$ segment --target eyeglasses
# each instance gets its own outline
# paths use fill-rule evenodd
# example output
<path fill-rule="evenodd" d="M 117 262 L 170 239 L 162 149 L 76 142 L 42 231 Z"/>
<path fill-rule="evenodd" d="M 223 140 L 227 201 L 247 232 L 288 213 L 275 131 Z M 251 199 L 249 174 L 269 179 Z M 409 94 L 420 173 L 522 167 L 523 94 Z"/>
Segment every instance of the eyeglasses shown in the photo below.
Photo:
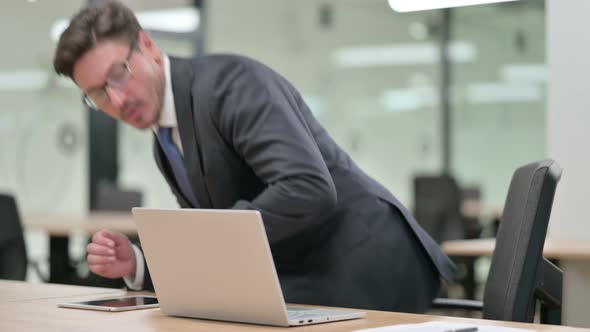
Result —
<path fill-rule="evenodd" d="M 110 99 L 107 89 L 115 89 L 120 90 L 124 88 L 126 84 L 133 74 L 133 72 L 130 67 L 129 62 L 137 45 L 135 41 L 131 44 L 129 52 L 126 58 L 123 62 L 116 62 L 112 64 L 106 76 L 105 83 L 101 86 L 90 90 L 83 94 L 83 102 L 91 109 L 96 110 L 100 109 L 100 105 L 105 105 Z"/>

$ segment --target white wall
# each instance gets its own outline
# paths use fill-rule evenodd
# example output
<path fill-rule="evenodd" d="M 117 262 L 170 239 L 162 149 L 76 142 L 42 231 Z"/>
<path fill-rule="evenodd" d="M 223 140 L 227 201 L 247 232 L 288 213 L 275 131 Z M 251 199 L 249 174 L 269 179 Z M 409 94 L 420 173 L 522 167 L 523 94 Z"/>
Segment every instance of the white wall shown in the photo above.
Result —
<path fill-rule="evenodd" d="M 590 124 L 590 45 L 587 41 L 587 32 L 590 27 L 588 20 L 590 16 L 590 2 L 575 0 L 547 0 L 547 55 L 549 70 L 547 121 L 547 139 L 549 156 L 557 160 L 563 169 L 563 175 L 558 187 L 550 224 L 550 237 L 568 240 L 590 240 L 590 227 L 587 201 L 590 196 L 590 173 L 588 169 L 590 165 L 590 132 L 588 128 Z M 567 324 L 589 327 L 588 307 L 590 296 L 590 262 L 586 261 L 567 262 L 564 284 L 564 320 Z M 575 298 L 568 295 L 575 294 Z"/>
<path fill-rule="evenodd" d="M 548 4 L 547 21 L 549 79 L 547 121 L 547 138 L 549 155 L 557 160 L 563 168 L 563 176 L 558 187 L 551 226 L 551 237 L 583 240 L 590 239 L 590 218 L 587 207 L 590 196 L 590 82 L 590 45 L 585 37 L 590 26 L 590 2 L 575 0 L 549 0 Z"/>

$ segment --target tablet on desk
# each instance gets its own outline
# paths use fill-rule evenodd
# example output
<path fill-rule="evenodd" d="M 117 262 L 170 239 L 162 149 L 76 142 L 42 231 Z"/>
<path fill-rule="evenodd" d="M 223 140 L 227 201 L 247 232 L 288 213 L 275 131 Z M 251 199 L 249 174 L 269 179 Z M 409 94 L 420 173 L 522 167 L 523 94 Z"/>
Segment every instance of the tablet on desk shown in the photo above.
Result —
<path fill-rule="evenodd" d="M 158 298 L 149 296 L 132 296 L 126 297 L 108 298 L 96 300 L 79 302 L 59 303 L 57 307 L 105 311 L 123 311 L 134 310 L 159 307 Z"/>

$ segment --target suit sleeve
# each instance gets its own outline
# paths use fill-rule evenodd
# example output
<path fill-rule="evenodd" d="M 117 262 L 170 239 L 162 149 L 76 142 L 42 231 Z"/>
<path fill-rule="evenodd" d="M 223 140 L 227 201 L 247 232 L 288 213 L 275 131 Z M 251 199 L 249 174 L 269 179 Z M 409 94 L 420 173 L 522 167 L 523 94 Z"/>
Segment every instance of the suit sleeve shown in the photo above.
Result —
<path fill-rule="evenodd" d="M 337 203 L 336 188 L 318 147 L 299 107 L 297 91 L 281 77 L 268 68 L 260 66 L 241 66 L 226 77 L 222 88 L 217 87 L 216 93 L 219 131 L 265 185 L 265 189 L 250 201 L 240 200 L 232 207 L 236 209 L 253 209 L 261 212 L 269 239 L 271 243 L 290 237 L 321 222 Z"/>
<path fill-rule="evenodd" d="M 154 291 L 154 287 L 151 278 L 145 257 L 143 254 L 143 251 L 140 243 L 134 243 L 134 246 L 140 251 L 143 258 L 142 263 L 144 267 L 143 280 L 141 290 L 152 291 Z"/>

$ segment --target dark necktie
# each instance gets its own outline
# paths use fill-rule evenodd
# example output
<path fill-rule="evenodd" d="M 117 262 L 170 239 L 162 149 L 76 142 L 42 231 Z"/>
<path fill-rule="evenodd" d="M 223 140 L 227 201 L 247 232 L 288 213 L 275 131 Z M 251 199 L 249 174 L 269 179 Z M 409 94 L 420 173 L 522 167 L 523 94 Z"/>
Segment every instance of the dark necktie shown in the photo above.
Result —
<path fill-rule="evenodd" d="M 190 184 L 186 170 L 183 163 L 183 159 L 177 147 L 174 143 L 172 137 L 172 128 L 160 127 L 158 130 L 158 141 L 168 160 L 174 174 L 177 184 L 184 195 L 195 208 L 197 208 L 198 204 Z"/>

